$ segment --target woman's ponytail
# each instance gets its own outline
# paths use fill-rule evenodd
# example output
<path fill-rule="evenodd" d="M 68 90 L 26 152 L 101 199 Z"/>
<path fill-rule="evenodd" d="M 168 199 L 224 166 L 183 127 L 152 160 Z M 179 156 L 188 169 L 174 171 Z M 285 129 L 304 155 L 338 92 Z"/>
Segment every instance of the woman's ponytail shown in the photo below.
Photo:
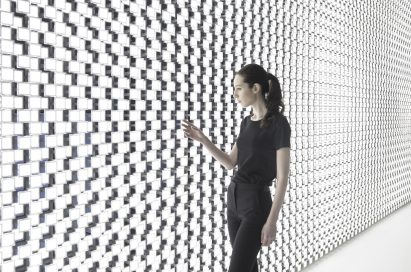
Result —
<path fill-rule="evenodd" d="M 282 93 L 279 81 L 274 75 L 270 73 L 266 73 L 266 77 L 268 82 L 268 90 L 265 90 L 263 95 L 266 103 L 267 112 L 263 119 L 262 118 L 261 127 L 265 127 L 269 120 L 275 119 L 278 114 L 283 114 L 284 110 L 284 104 L 282 100 Z M 281 111 L 280 109 L 281 106 Z"/>

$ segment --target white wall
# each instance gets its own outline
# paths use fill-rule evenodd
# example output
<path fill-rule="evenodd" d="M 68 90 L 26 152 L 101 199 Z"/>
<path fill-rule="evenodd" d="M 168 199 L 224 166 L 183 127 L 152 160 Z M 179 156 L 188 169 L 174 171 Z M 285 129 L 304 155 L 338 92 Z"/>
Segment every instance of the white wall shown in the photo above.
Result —
<path fill-rule="evenodd" d="M 396 272 L 411 272 L 411 202 L 409 204 L 399 209 L 357 235 L 328 254 L 302 270 L 304 272 Z"/>

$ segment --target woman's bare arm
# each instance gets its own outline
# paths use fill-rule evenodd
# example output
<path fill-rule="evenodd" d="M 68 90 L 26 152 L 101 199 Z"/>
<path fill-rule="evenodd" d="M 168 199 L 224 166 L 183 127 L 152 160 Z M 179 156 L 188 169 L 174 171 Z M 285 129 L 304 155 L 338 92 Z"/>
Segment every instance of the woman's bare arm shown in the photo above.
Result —
<path fill-rule="evenodd" d="M 233 163 L 230 157 L 230 155 L 219 149 L 215 144 L 210 141 L 208 137 L 205 137 L 201 142 L 209 151 L 215 159 L 219 161 L 227 170 L 229 170 L 233 168 Z"/>
<path fill-rule="evenodd" d="M 237 148 L 235 143 L 232 151 L 231 151 L 230 155 L 224 152 L 214 145 L 204 133 L 196 126 L 186 119 L 184 119 L 182 124 L 184 131 L 184 135 L 203 144 L 210 152 L 214 158 L 220 162 L 228 171 L 233 168 L 237 162 Z"/>

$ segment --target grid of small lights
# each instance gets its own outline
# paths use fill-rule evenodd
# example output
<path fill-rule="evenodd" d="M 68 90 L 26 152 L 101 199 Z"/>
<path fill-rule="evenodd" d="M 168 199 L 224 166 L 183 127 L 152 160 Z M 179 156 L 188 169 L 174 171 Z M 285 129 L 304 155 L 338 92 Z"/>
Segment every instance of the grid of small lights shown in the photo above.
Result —
<path fill-rule="evenodd" d="M 226 188 L 233 173 L 225 171 L 200 144 L 184 137 L 179 123 L 187 115 L 221 150 L 230 150 L 239 130 L 239 123 L 249 110 L 238 109 L 232 96 L 233 73 L 247 63 L 257 62 L 279 78 L 284 91 L 285 113 L 292 127 L 292 148 L 289 186 L 277 226 L 277 240 L 268 248 L 264 247 L 257 258 L 262 271 L 298 271 L 411 200 L 411 171 L 410 166 L 411 120 L 411 3 L 405 0 L 392 2 L 358 1 L 246 1 L 111 1 L 1 0 L 1 116 L 0 253 L 1 269 L 5 271 L 227 271 L 231 255 L 225 211 Z"/>

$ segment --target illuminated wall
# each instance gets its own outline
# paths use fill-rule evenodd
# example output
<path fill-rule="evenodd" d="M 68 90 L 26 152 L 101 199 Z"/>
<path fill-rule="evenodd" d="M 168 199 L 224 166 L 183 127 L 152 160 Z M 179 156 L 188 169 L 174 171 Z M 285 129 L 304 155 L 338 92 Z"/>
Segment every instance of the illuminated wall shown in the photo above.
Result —
<path fill-rule="evenodd" d="M 239 131 L 240 121 L 251 109 L 241 109 L 232 96 L 233 73 L 247 63 L 257 63 L 278 77 L 284 91 L 285 112 L 292 129 L 289 187 L 279 219 L 277 241 L 268 248 L 264 246 L 258 258 L 263 271 L 298 271 L 410 201 L 411 197 L 411 8 L 410 1 L 216 1 L 103 1 L 46 0 L 17 1 L 1 0 L 1 115 L 0 258 L 2 271 L 98 271 L 172 271 L 227 271 L 231 253 L 226 222 L 226 190 L 234 171 L 226 171 L 201 144 L 185 138 L 180 123 L 186 115 L 219 147 L 229 152 Z"/>

